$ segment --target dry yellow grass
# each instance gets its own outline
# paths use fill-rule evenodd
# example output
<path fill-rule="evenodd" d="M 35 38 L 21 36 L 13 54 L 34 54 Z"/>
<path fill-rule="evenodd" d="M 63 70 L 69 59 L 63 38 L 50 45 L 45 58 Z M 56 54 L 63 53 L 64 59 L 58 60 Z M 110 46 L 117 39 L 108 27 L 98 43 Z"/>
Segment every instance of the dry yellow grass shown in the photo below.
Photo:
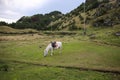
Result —
<path fill-rule="evenodd" d="M 15 29 L 8 26 L 0 26 L 0 33 L 6 33 L 4 34 L 8 33 L 6 34 L 11 33 L 19 34 L 26 33 L 37 33 L 39 31 L 32 29 Z"/>
<path fill-rule="evenodd" d="M 20 40 L 32 40 L 40 38 L 43 38 L 43 36 L 36 34 L 26 34 L 22 35 L 16 35 L 4 36 L 0 36 L 0 41 L 7 40 L 15 40 L 13 41 Z"/>

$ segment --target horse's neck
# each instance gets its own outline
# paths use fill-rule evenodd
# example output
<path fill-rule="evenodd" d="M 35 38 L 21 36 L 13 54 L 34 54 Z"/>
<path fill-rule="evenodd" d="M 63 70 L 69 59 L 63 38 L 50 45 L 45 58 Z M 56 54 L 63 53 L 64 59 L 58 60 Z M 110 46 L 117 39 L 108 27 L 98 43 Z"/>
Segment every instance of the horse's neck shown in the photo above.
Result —
<path fill-rule="evenodd" d="M 49 44 L 46 48 L 47 53 L 52 47 L 51 44 Z"/>

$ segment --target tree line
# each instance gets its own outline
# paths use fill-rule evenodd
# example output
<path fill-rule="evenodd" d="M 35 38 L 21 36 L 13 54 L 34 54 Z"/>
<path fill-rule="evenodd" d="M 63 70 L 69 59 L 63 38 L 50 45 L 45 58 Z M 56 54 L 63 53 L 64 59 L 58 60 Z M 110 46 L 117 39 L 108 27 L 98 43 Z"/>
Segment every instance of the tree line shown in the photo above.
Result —
<path fill-rule="evenodd" d="M 46 26 L 49 24 L 53 21 L 54 21 L 63 16 L 65 14 L 63 14 L 59 11 L 54 11 L 49 13 L 42 15 L 44 14 L 36 14 L 32 16 L 24 16 L 19 19 L 16 23 L 13 23 L 9 24 L 3 21 L 0 22 L 0 27 L 2 25 L 6 25 L 11 27 L 14 28 L 19 29 L 23 29 L 30 28 L 40 30 L 49 30 L 50 28 Z"/>

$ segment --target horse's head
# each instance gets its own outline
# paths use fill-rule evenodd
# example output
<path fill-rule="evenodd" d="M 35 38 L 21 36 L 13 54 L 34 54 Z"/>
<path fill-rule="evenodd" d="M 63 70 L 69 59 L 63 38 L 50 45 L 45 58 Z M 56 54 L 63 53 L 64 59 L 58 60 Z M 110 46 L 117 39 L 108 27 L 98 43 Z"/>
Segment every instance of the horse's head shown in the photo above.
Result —
<path fill-rule="evenodd" d="M 48 53 L 48 51 L 44 50 L 44 58 Z"/>

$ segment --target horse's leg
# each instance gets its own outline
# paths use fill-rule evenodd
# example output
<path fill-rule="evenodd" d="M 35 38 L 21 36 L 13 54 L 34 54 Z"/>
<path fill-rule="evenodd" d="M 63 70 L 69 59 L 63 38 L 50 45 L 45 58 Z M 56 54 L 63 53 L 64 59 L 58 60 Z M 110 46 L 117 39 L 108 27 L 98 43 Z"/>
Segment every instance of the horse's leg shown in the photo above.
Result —
<path fill-rule="evenodd" d="M 62 53 L 62 47 L 58 48 L 60 49 L 59 52 L 60 53 Z"/>
<path fill-rule="evenodd" d="M 44 57 L 46 57 L 48 53 L 45 49 L 44 52 Z"/>
<path fill-rule="evenodd" d="M 44 50 L 44 57 L 48 55 L 49 51 L 48 53 L 48 50 Z"/>
<path fill-rule="evenodd" d="M 53 48 L 51 48 L 51 57 L 53 54 Z"/>

